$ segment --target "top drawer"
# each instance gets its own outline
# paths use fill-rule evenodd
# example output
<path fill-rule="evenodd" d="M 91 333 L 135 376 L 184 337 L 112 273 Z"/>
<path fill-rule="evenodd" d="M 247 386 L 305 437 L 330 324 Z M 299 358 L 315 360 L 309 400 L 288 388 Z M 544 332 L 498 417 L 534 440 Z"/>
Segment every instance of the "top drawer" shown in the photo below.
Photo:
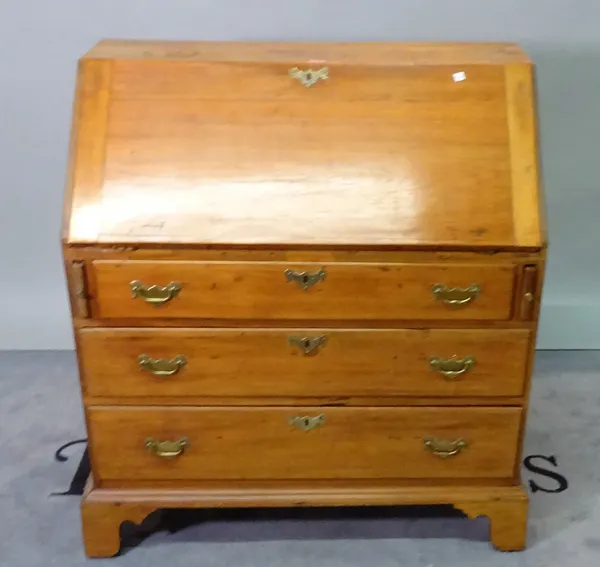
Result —
<path fill-rule="evenodd" d="M 95 315 L 102 318 L 173 318 L 285 320 L 345 320 L 505 320 L 510 318 L 514 280 L 514 265 L 442 264 L 301 263 L 267 262 L 95 261 L 92 268 L 95 281 Z"/>

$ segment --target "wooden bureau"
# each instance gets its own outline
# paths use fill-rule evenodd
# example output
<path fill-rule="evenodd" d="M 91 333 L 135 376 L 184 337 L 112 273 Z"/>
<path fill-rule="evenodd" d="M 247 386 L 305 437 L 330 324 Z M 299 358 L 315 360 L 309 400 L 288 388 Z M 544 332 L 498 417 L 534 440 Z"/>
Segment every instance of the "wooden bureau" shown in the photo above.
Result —
<path fill-rule="evenodd" d="M 253 43 L 103 41 L 79 61 L 63 231 L 63 249 L 70 294 L 92 468 L 81 510 L 87 555 L 112 556 L 119 550 L 122 521 L 141 521 L 154 510 L 172 507 L 241 507 L 451 504 L 471 517 L 489 516 L 493 545 L 504 551 L 525 547 L 527 500 L 519 472 L 546 252 L 537 156 L 533 68 L 523 51 L 511 44 Z"/>

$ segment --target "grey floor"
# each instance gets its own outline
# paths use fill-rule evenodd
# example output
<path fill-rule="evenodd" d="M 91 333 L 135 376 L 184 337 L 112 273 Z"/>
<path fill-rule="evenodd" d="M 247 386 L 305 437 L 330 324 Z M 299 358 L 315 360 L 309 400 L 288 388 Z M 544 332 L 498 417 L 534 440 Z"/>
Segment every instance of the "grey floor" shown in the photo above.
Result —
<path fill-rule="evenodd" d="M 337 566 L 408 567 L 478 566 L 543 567 L 597 567 L 600 563 L 600 352 L 540 352 L 537 359 L 525 454 L 555 455 L 558 463 L 557 471 L 568 479 L 569 488 L 558 495 L 539 491 L 531 495 L 529 542 L 526 552 L 505 554 L 493 551 L 487 541 L 487 521 L 458 518 L 405 518 L 401 513 L 363 518 L 356 516 L 274 519 L 264 515 L 228 521 L 210 519 L 173 534 L 159 531 L 115 559 L 90 561 L 95 565 L 162 567 L 246 566 L 277 567 Z M 84 557 L 80 537 L 78 496 L 49 496 L 53 492 L 66 489 L 76 468 L 81 449 L 73 448 L 73 457 L 66 464 L 53 461 L 54 450 L 63 443 L 84 435 L 74 355 L 66 352 L 0 353 L 0 567 L 75 566 L 91 563 Z M 523 469 L 523 478 L 552 489 L 558 486 L 556 481 Z"/>

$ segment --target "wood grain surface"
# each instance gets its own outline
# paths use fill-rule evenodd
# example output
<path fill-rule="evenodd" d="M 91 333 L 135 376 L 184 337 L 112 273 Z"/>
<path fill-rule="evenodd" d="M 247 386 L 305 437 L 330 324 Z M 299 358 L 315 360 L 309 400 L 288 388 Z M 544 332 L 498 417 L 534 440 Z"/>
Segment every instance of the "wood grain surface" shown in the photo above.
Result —
<path fill-rule="evenodd" d="M 284 329 L 84 329 L 77 334 L 87 395 L 109 397 L 180 397 L 323 397 L 466 396 L 520 396 L 523 392 L 530 335 L 528 330 L 356 330 L 296 328 Z M 138 357 L 143 354 L 158 359 L 170 360 L 179 355 L 187 357 L 186 365 L 174 375 L 167 377 L 154 376 L 139 366 Z M 430 357 L 453 358 L 475 357 L 477 363 L 463 375 L 450 379 L 432 369 L 429 362 Z M 289 337 L 324 337 L 325 344 L 307 355 L 297 346 L 289 344 Z"/>
<path fill-rule="evenodd" d="M 65 191 L 62 225 L 62 238 L 65 242 L 71 240 L 95 241 L 101 229 L 101 216 L 99 212 L 102 200 L 106 154 L 108 115 L 110 103 L 113 65 L 111 61 L 103 60 L 93 60 L 79 63 L 77 76 L 69 152 L 69 161 Z"/>
<path fill-rule="evenodd" d="M 514 277 L 514 267 L 510 265 L 479 265 L 357 264 L 206 262 L 121 262 L 98 261 L 93 263 L 96 294 L 95 311 L 99 318 L 133 317 L 168 318 L 196 318 L 340 320 L 396 319 L 505 320 L 511 317 Z M 155 285 L 166 286 L 172 282 L 180 282 L 183 290 L 171 301 L 158 307 L 132 297 L 130 282 L 138 280 L 147 286 Z M 480 285 L 482 291 L 476 299 L 462 308 L 449 307 L 433 295 L 432 286 L 439 283 L 452 287 L 467 287 L 473 284 Z M 325 269 L 326 278 L 306 291 L 286 278 L 285 269 L 313 274 Z"/>
<path fill-rule="evenodd" d="M 87 555 L 105 557 L 119 551 L 119 526 L 166 507 L 451 504 L 471 517 L 489 516 L 492 542 L 501 550 L 523 549 L 526 540 L 527 496 L 519 486 L 519 466 L 528 406 L 547 245 L 543 197 L 539 173 L 534 67 L 520 47 L 505 43 L 348 43 L 180 42 L 113 40 L 101 42 L 78 63 L 62 234 L 93 474 L 81 505 Z M 130 285 L 135 279 L 147 286 L 181 283 L 177 296 L 159 308 L 133 296 Z M 462 309 L 443 304 L 432 292 L 434 284 L 463 288 L 479 284 L 481 293 Z M 450 381 L 431 368 L 429 358 L 476 357 L 475 366 Z M 139 355 L 159 358 L 187 357 L 177 374 L 160 378 L 140 368 Z M 189 438 L 184 454 L 164 459 L 146 450 L 145 440 L 171 441 Z M 429 436 L 445 441 L 466 440 L 466 448 L 453 457 L 440 458 L 424 447 Z M 291 69 L 327 69 L 328 77 L 307 88 L 289 73 Z M 325 277 L 306 290 L 286 276 L 285 270 L 313 274 L 322 269 Z M 288 339 L 324 337 L 322 345 L 308 356 Z M 318 416 L 315 427 L 307 432 L 297 425 Z"/>
<path fill-rule="evenodd" d="M 94 406 L 88 409 L 92 456 L 99 479 L 275 479 L 378 478 L 500 478 L 512 476 L 521 418 L 520 408 L 325 408 L 303 407 L 257 408 L 127 408 Z M 189 450 L 174 459 L 161 458 L 144 449 L 145 439 L 174 441 L 184 437 L 189 438 Z M 457 456 L 443 459 L 424 449 L 424 439 L 429 436 L 451 441 L 463 438 L 470 445 Z M 324 415 L 324 423 L 308 432 L 289 424 L 292 417 L 315 416 Z"/>
<path fill-rule="evenodd" d="M 364 50 L 346 44 L 252 45 L 234 58 L 235 44 L 200 44 L 196 47 L 173 47 L 174 57 L 151 56 L 170 52 L 167 44 L 149 45 L 108 43 L 82 62 L 83 69 L 110 67 L 97 102 L 110 113 L 100 114 L 97 105 L 83 106 L 76 119 L 90 141 L 88 159 L 71 167 L 92 180 L 91 184 L 70 183 L 73 195 L 67 243 L 175 243 L 193 246 L 321 246 L 398 248 L 447 246 L 459 249 L 481 246 L 540 248 L 545 242 L 540 229 L 530 63 L 514 45 L 488 45 L 479 53 L 470 45 L 443 48 L 433 45 L 368 44 Z M 308 89 L 288 75 L 290 68 L 314 69 L 326 65 L 330 76 Z M 98 59 L 98 53 L 116 53 L 122 48 L 122 57 Z"/>
<path fill-rule="evenodd" d="M 539 171 L 537 114 L 535 102 L 536 98 L 535 83 L 535 69 L 529 65 L 508 65 L 505 69 L 506 79 L 513 193 L 513 221 L 516 240 L 524 246 L 547 244 L 546 212 L 544 196 L 540 186 Z"/>
<path fill-rule="evenodd" d="M 518 45 L 513 43 L 491 42 L 350 42 L 343 43 L 329 42 L 230 42 L 131 40 L 108 39 L 101 41 L 85 55 L 84 59 L 141 59 L 175 61 L 181 60 L 190 61 L 233 62 L 241 61 L 252 62 L 279 62 L 298 63 L 303 61 L 348 63 L 374 66 L 391 64 L 399 65 L 464 64 L 488 65 L 529 62 L 528 57 Z"/>
<path fill-rule="evenodd" d="M 450 504 L 473 518 L 486 515 L 490 521 L 490 535 L 494 546 L 501 551 L 522 550 L 526 542 L 528 497 L 521 486 L 478 486 L 474 478 L 468 485 L 413 485 L 397 481 L 390 483 L 383 482 L 363 484 L 348 482 L 340 488 L 331 480 L 323 484 L 313 481 L 284 486 L 273 481 L 267 486 L 244 486 L 240 483 L 202 487 L 197 489 L 183 488 L 166 490 L 161 488 L 147 489 L 106 489 L 94 487 L 86 493 L 82 502 L 82 513 L 86 554 L 90 557 L 109 557 L 116 554 L 120 547 L 119 529 L 124 520 L 139 523 L 153 511 L 168 508 L 253 507 L 277 507 L 393 505 L 425 505 Z"/>

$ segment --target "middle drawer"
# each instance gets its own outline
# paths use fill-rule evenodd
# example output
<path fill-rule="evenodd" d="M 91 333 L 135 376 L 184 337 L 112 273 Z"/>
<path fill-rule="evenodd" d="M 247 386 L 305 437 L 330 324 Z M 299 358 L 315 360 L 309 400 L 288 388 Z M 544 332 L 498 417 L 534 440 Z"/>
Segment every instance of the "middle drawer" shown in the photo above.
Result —
<path fill-rule="evenodd" d="M 124 329 L 83 329 L 78 332 L 80 364 L 87 394 L 91 396 L 118 397 L 148 396 L 152 397 L 221 396 L 237 397 L 404 396 L 522 396 L 526 372 L 530 332 L 523 329 L 353 330 L 325 329 Z"/>

